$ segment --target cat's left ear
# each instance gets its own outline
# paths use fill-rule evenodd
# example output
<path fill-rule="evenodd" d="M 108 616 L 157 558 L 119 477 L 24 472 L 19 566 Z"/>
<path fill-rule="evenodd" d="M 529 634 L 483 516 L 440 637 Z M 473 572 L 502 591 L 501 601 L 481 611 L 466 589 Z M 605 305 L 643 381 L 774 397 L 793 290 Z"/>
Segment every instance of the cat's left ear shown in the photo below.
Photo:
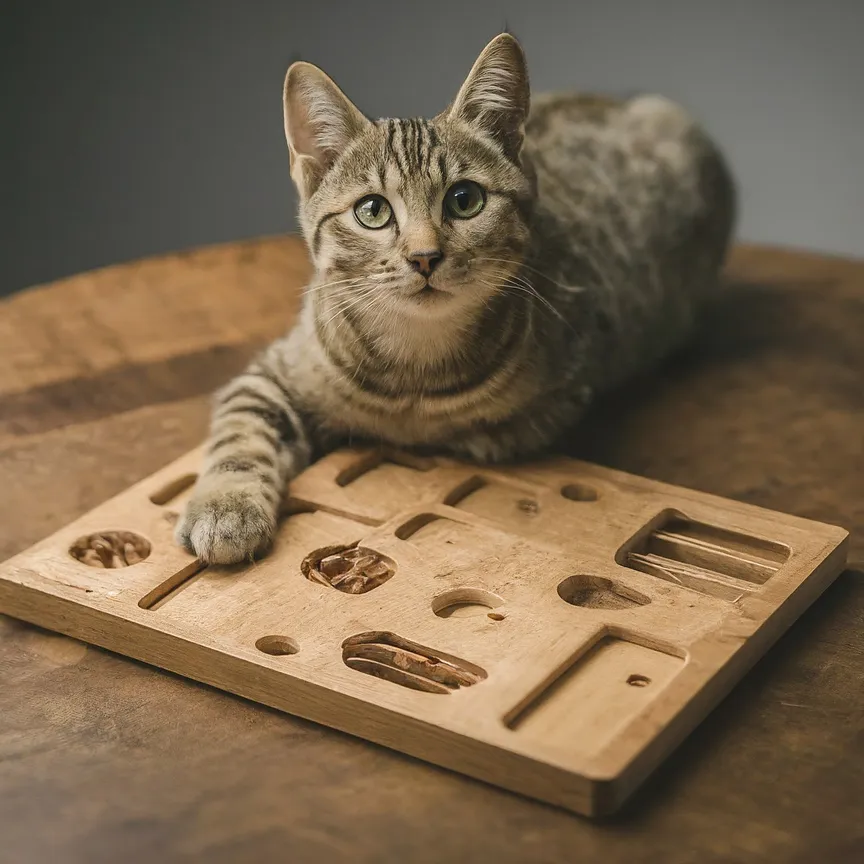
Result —
<path fill-rule="evenodd" d="M 352 140 L 370 126 L 371 122 L 354 105 L 336 84 L 319 68 L 311 64 L 298 61 L 291 65 L 285 77 L 283 97 L 285 132 L 291 158 L 291 174 L 302 197 L 309 197 L 319 185 L 323 177 Z"/>
<path fill-rule="evenodd" d="M 524 126 L 530 106 L 529 81 L 525 57 L 519 42 L 511 34 L 504 33 L 492 40 L 478 58 L 450 108 L 445 112 L 448 117 L 462 120 L 480 128 L 483 133 L 491 137 L 501 146 L 508 158 L 517 162 L 524 138 Z"/>

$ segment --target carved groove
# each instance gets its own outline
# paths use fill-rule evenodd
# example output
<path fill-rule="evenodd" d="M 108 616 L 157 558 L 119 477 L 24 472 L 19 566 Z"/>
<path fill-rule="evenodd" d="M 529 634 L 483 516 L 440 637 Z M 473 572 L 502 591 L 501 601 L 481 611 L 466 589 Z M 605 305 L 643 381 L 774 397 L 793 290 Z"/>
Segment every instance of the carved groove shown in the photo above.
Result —
<path fill-rule="evenodd" d="M 350 668 L 416 690 L 444 695 L 464 687 L 472 686 L 488 676 L 483 669 L 466 661 L 423 646 L 389 632 L 369 632 L 349 638 L 343 644 L 343 662 Z"/>

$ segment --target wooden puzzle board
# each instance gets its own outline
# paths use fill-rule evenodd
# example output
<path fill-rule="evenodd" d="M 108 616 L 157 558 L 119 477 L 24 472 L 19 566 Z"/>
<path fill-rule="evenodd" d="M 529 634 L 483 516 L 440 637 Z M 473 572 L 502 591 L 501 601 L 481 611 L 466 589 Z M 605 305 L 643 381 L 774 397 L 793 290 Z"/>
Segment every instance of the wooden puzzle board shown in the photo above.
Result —
<path fill-rule="evenodd" d="M 173 543 L 173 524 L 190 492 L 201 454 L 196 450 L 0 566 L 0 611 L 492 783 L 590 816 L 614 811 L 844 568 L 846 531 L 571 460 L 494 470 L 380 452 L 343 451 L 326 456 L 294 481 L 273 552 L 261 561 L 237 567 L 205 567 Z"/>

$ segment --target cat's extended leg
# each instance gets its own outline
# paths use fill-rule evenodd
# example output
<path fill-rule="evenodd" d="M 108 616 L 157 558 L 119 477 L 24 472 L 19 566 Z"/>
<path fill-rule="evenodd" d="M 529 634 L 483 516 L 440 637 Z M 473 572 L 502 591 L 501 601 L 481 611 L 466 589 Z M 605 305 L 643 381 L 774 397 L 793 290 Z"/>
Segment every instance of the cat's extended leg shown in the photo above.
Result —
<path fill-rule="evenodd" d="M 259 360 L 217 393 L 204 464 L 190 501 L 176 531 L 178 541 L 206 563 L 228 564 L 247 560 L 266 551 L 272 540 L 286 483 L 309 464 L 312 448 L 309 428 L 290 391 L 276 369 Z"/>

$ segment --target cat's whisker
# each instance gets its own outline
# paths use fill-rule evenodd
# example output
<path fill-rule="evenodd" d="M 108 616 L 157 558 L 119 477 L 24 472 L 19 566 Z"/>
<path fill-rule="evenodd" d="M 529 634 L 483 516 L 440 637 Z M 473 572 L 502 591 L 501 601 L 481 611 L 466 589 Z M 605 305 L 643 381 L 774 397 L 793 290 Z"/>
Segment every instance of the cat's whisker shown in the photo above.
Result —
<path fill-rule="evenodd" d="M 373 299 L 378 290 L 378 285 L 365 285 L 356 291 L 352 291 L 350 296 L 343 298 L 345 302 L 337 302 L 335 311 L 321 326 L 325 328 L 337 319 L 342 318 L 347 311 L 359 305 L 366 300 Z"/>
<path fill-rule="evenodd" d="M 362 281 L 364 277 L 353 277 L 320 284 L 310 285 L 305 288 L 302 293 L 304 296 L 316 293 L 329 288 L 350 283 L 356 283 Z"/>
<path fill-rule="evenodd" d="M 340 289 L 332 294 L 327 296 L 325 302 L 330 305 L 345 300 L 350 300 L 358 296 L 358 292 L 363 292 L 364 296 L 370 292 L 380 290 L 378 286 L 365 282 L 359 284 Z"/>
<path fill-rule="evenodd" d="M 358 290 L 369 288 L 378 287 L 377 284 L 367 277 L 358 277 L 347 284 L 341 285 L 337 285 L 322 299 L 329 300 L 338 299 L 347 296 L 354 296 Z"/>
<path fill-rule="evenodd" d="M 570 323 L 548 299 L 542 296 L 532 284 L 523 277 L 505 276 L 494 286 L 490 285 L 489 287 L 504 288 L 510 288 L 524 293 L 538 300 L 568 327 L 573 327 Z"/>
<path fill-rule="evenodd" d="M 560 283 L 544 272 L 532 266 L 514 259 L 496 258 L 485 256 L 477 256 L 470 260 L 478 262 L 488 262 L 503 263 L 513 265 L 517 267 L 517 271 L 523 269 L 533 272 L 545 279 L 551 284 L 563 290 L 574 293 L 580 293 L 584 291 L 584 287 L 578 286 L 570 286 Z"/>
<path fill-rule="evenodd" d="M 302 292 L 304 296 L 319 293 L 325 289 L 343 286 L 341 290 L 349 290 L 361 283 L 375 282 L 382 285 L 386 284 L 387 279 L 380 274 L 368 274 L 366 275 L 336 280 L 318 285 L 311 285 L 306 287 Z"/>
<path fill-rule="evenodd" d="M 338 315 L 343 307 L 351 303 L 362 292 L 362 296 L 366 296 L 368 290 L 361 286 L 357 286 L 348 291 L 324 298 L 318 298 L 317 313 L 320 316 L 331 316 L 321 322 L 326 325 L 334 317 Z"/>
<path fill-rule="evenodd" d="M 342 294 L 335 298 L 329 298 L 329 302 L 326 308 L 329 311 L 334 311 L 337 315 L 371 296 L 376 290 L 376 286 L 363 285 L 349 292 Z"/>

